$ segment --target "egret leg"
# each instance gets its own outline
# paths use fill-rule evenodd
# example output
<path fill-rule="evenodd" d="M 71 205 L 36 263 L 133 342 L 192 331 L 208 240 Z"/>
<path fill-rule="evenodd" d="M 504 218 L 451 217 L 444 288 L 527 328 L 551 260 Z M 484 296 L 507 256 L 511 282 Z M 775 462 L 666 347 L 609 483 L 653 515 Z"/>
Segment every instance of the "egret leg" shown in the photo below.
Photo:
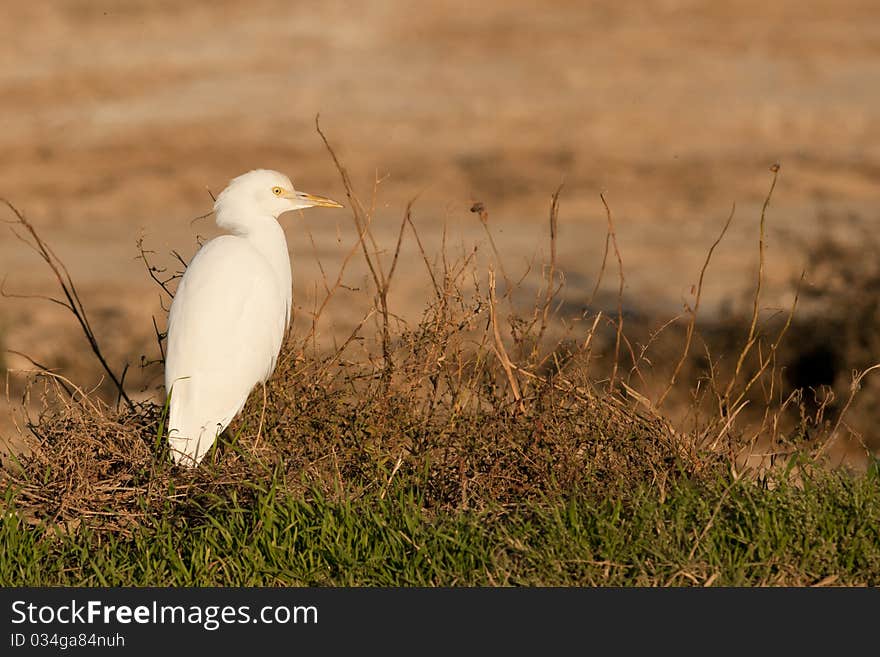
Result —
<path fill-rule="evenodd" d="M 260 417 L 258 425 L 258 429 L 255 440 L 255 448 L 259 445 L 264 418 L 264 414 L 267 406 L 267 395 L 265 382 L 262 382 L 262 390 L 263 400 Z"/>

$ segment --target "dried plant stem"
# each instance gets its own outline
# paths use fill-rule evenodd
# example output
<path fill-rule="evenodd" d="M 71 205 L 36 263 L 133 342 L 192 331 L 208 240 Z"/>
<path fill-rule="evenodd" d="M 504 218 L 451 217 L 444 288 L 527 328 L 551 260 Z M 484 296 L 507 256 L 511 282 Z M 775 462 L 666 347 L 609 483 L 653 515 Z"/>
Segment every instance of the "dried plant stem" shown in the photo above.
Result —
<path fill-rule="evenodd" d="M 495 289 L 496 284 L 494 271 L 490 267 L 489 274 L 489 296 L 490 318 L 493 333 L 494 343 L 494 350 L 502 365 L 506 374 L 518 408 L 521 412 L 525 410 L 519 385 L 513 370 L 513 366 L 507 353 L 501 337 L 497 316 L 497 303 Z"/>
<path fill-rule="evenodd" d="M 483 202 L 476 202 L 471 206 L 470 211 L 478 214 L 480 221 L 489 240 L 491 248 L 495 257 L 496 265 L 501 273 L 505 284 L 505 296 L 509 295 L 512 291 L 513 287 L 503 265 L 503 260 L 494 240 L 492 233 L 489 227 L 489 215 Z"/>
<path fill-rule="evenodd" d="M 87 339 L 92 351 L 115 386 L 121 399 L 125 400 L 130 409 L 135 410 L 135 405 L 126 393 L 123 386 L 122 379 L 117 377 L 107 362 L 101 350 L 91 326 L 84 306 L 81 301 L 74 283 L 65 265 L 42 239 L 32 225 L 16 207 L 9 201 L 5 199 L 0 199 L 16 215 L 17 221 L 9 223 L 16 223 L 23 227 L 29 234 L 34 242 L 30 242 L 12 229 L 17 238 L 36 251 L 53 272 L 66 300 L 62 301 L 52 298 L 47 299 L 66 308 L 74 315 Z M 5 297 L 30 298 L 47 298 L 34 296 L 8 294 L 0 288 L 0 294 Z"/>
<path fill-rule="evenodd" d="M 407 214 L 406 218 L 413 233 L 418 249 L 430 278 L 435 294 L 438 299 L 442 299 L 443 295 L 438 284 L 433 268 L 430 263 L 418 232 L 409 214 Z"/>
<path fill-rule="evenodd" d="M 586 305 L 588 308 L 592 307 L 601 284 L 607 264 L 607 259 L 610 251 L 611 237 L 611 232 L 606 228 L 606 233 L 604 251 L 602 260 L 595 284 L 589 299 Z"/>
<path fill-rule="evenodd" d="M 836 440 L 838 436 L 838 432 L 843 420 L 851 405 L 857 392 L 861 389 L 861 385 L 864 378 L 870 373 L 880 368 L 880 363 L 877 363 L 860 372 L 854 372 L 850 388 L 850 393 L 836 420 L 827 440 L 821 446 L 816 453 L 816 459 L 820 456 L 827 450 L 828 446 Z"/>
<path fill-rule="evenodd" d="M 662 405 L 673 387 L 680 372 L 689 354 L 701 299 L 704 277 L 714 252 L 723 239 L 729 227 L 734 216 L 736 207 L 734 203 L 721 231 L 721 232 L 708 251 L 707 255 L 700 272 L 698 284 L 696 290 L 694 306 L 689 310 L 690 318 L 687 329 L 683 351 L 664 390 L 654 405 L 658 410 Z"/>
<path fill-rule="evenodd" d="M 380 499 L 384 499 L 388 489 L 394 477 L 400 468 L 403 462 L 403 452 L 398 457 L 388 479 L 385 484 L 380 495 Z"/>
<path fill-rule="evenodd" d="M 619 356 L 623 327 L 623 294 L 625 283 L 625 279 L 622 258 L 618 247 L 611 210 L 603 193 L 601 193 L 600 198 L 605 209 L 608 226 L 608 233 L 610 237 L 614 252 L 618 262 L 619 284 L 617 301 L 618 305 L 618 315 L 615 344 L 614 358 L 611 376 L 609 382 L 609 390 L 613 391 L 619 364 Z"/>
<path fill-rule="evenodd" d="M 550 257 L 549 268 L 547 272 L 547 282 L 544 302 L 541 312 L 541 324 L 534 344 L 532 358 L 536 357 L 549 322 L 550 308 L 556 295 L 561 288 L 555 285 L 557 261 L 557 243 L 559 196 L 564 185 L 560 185 L 552 195 L 549 216 L 550 240 Z"/>
<path fill-rule="evenodd" d="M 19 356 L 27 360 L 34 366 L 39 369 L 41 373 L 48 374 L 54 374 L 53 369 L 35 360 L 26 354 L 13 349 L 5 349 L 6 352 Z M 74 395 L 74 390 L 65 383 L 66 379 L 60 378 L 58 380 L 61 386 L 71 399 Z M 8 379 L 7 381 L 7 397 L 8 395 Z"/>
<path fill-rule="evenodd" d="M 147 255 L 155 252 L 144 249 L 144 244 L 143 237 L 139 237 L 136 243 L 136 247 L 139 254 L 137 258 L 143 261 L 146 269 L 151 278 L 163 291 L 167 295 L 169 299 L 173 299 L 174 293 L 168 288 L 168 284 L 175 280 L 182 277 L 182 272 L 176 272 L 165 279 L 159 277 L 158 274 L 166 273 L 167 269 L 158 267 L 150 262 Z"/>
<path fill-rule="evenodd" d="M 393 364 L 390 339 L 390 315 L 387 303 L 387 296 L 391 277 L 395 268 L 402 242 L 403 231 L 407 221 L 407 217 L 402 221 L 391 269 L 387 278 L 384 272 L 375 239 L 370 228 L 371 216 L 365 212 L 362 205 L 354 192 L 353 187 L 346 169 L 342 165 L 320 126 L 319 115 L 315 116 L 315 126 L 340 175 L 351 206 L 353 219 L 358 233 L 363 255 L 372 277 L 379 303 L 382 323 L 382 346 L 384 367 L 383 378 L 387 383 Z M 369 239 L 373 247 L 374 256 L 370 255 L 364 236 Z M 407 207 L 406 215 L 410 213 L 412 201 Z"/>
<path fill-rule="evenodd" d="M 762 287 L 765 261 L 765 234 L 766 214 L 777 182 L 780 165 L 775 163 L 771 168 L 773 175 L 770 187 L 763 204 L 759 224 L 759 259 L 756 286 L 753 303 L 753 308 L 749 331 L 745 344 L 738 357 L 736 365 L 723 397 L 722 412 L 730 408 L 730 397 L 745 360 L 757 340 L 757 327 L 759 315 L 759 304 Z"/>

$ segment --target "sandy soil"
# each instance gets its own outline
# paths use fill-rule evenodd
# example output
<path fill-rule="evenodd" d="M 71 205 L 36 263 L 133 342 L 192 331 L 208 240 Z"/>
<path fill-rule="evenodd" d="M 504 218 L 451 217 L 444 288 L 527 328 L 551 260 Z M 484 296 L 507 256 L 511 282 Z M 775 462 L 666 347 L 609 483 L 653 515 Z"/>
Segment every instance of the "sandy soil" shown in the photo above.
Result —
<path fill-rule="evenodd" d="M 134 361 L 151 348 L 151 314 L 163 322 L 159 292 L 135 257 L 138 236 L 166 264 L 173 248 L 188 258 L 197 248 L 196 237 L 217 234 L 210 220 L 190 221 L 211 209 L 206 188 L 218 192 L 230 177 L 257 166 L 285 170 L 303 190 L 344 198 L 341 183 L 313 125 L 316 113 L 367 201 L 379 177 L 374 227 L 381 244 L 391 245 L 407 200 L 418 195 L 413 216 L 430 251 L 438 250 L 445 227 L 449 244 L 483 243 L 486 237 L 469 207 L 476 199 L 485 203 L 509 268 L 519 271 L 545 256 L 549 194 L 564 180 L 558 258 L 568 277 L 568 300 L 584 301 L 595 282 L 604 242 L 605 219 L 598 194 L 605 192 L 615 214 L 626 273 L 628 303 L 674 314 L 688 296 L 703 258 L 734 201 L 738 212 L 729 236 L 719 249 L 704 293 L 708 313 L 741 296 L 753 284 L 759 208 L 770 182 L 769 166 L 778 160 L 783 168 L 770 213 L 766 302 L 770 307 L 791 302 L 790 278 L 808 264 L 795 242 L 837 227 L 840 216 L 877 224 L 880 195 L 880 13 L 874 0 L 703 3 L 673 0 L 642 2 L 398 2 L 166 1 L 62 0 L 36 3 L 3 3 L 0 44 L 0 193 L 22 209 L 66 262 L 113 362 Z M 1 299 L 0 324 L 6 344 L 86 382 L 99 377 L 73 321 L 46 302 Z M 316 210 L 287 219 L 298 304 L 309 308 L 318 276 L 314 253 L 332 275 L 355 233 L 345 210 Z M 49 272 L 12 234 L 0 231 L 0 274 L 14 293 L 55 293 Z M 391 303 L 404 318 L 419 311 L 427 290 L 421 260 L 406 250 Z M 355 293 L 332 309 L 335 330 L 346 332 L 359 316 Z M 28 366 L 21 357 L 6 355 L 11 369 Z M 364 273 L 354 268 L 346 282 L 355 288 Z"/>

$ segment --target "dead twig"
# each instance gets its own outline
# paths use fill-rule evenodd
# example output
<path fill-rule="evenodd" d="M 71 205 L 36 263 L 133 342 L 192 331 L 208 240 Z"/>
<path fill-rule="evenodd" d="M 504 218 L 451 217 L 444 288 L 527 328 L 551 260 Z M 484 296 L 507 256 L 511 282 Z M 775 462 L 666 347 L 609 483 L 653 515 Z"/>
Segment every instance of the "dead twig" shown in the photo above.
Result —
<path fill-rule="evenodd" d="M 472 204 L 470 211 L 477 214 L 489 240 L 491 248 L 495 256 L 496 265 L 501 273 L 505 284 L 505 297 L 512 291 L 513 287 L 503 265 L 503 260 L 496 245 L 491 231 L 488 224 L 489 216 L 484 203 L 478 201 Z"/>
<path fill-rule="evenodd" d="M 547 273 L 547 283 L 544 303 L 541 312 L 541 324 L 534 344 L 532 357 L 537 356 L 540 344 L 548 326 L 550 308 L 553 301 L 560 288 L 555 286 L 557 251 L 557 240 L 559 197 L 563 187 L 561 183 L 552 196 L 549 216 L 550 238 L 550 256 L 549 269 Z"/>
<path fill-rule="evenodd" d="M 615 344 L 614 359 L 612 371 L 609 382 L 609 390 L 613 391 L 619 363 L 619 356 L 623 327 L 623 294 L 625 283 L 625 279 L 622 258 L 618 247 L 611 210 L 605 198 L 604 193 L 600 193 L 600 198 L 605 209 L 608 226 L 608 231 L 618 264 L 619 280 L 619 285 L 617 301 L 618 303 L 618 317 Z"/>
<path fill-rule="evenodd" d="M 33 241 L 30 242 L 19 235 L 15 230 L 11 229 L 18 238 L 27 243 L 36 251 L 53 272 L 67 302 L 49 298 L 66 308 L 74 315 L 87 339 L 92 351 L 115 386 L 121 398 L 125 400 L 130 409 L 135 410 L 135 405 L 126 393 L 121 379 L 117 377 L 107 362 L 102 352 L 88 318 L 85 308 L 82 303 L 75 285 L 65 265 L 42 239 L 33 226 L 13 204 L 6 199 L 0 198 L 3 203 L 14 213 L 17 219 L 17 223 L 27 231 Z M 0 295 L 9 296 L 5 292 L 0 289 Z"/>
<path fill-rule="evenodd" d="M 521 413 L 525 410 L 519 385 L 513 370 L 513 366 L 502 341 L 498 322 L 496 309 L 497 303 L 495 289 L 495 276 L 494 271 L 490 267 L 489 274 L 489 294 L 490 318 L 494 341 L 494 350 L 507 376 L 514 398 L 517 403 L 517 408 Z"/>
<path fill-rule="evenodd" d="M 319 115 L 315 116 L 316 129 L 333 161 L 341 178 L 352 209 L 352 215 L 359 236 L 359 240 L 364 258 L 372 277 L 376 293 L 379 299 L 382 324 L 384 369 L 388 374 L 392 365 L 389 325 L 390 317 L 387 305 L 387 280 L 384 273 L 376 244 L 370 228 L 371 218 L 365 211 L 354 191 L 348 172 L 342 165 L 320 126 Z M 376 257 L 371 256 L 364 236 L 372 243 Z"/>
<path fill-rule="evenodd" d="M 765 261 L 765 234 L 766 212 L 768 208 L 777 182 L 780 166 L 777 162 L 770 169 L 773 175 L 770 187 L 763 204 L 759 224 L 759 259 L 755 292 L 753 302 L 753 307 L 749 330 L 745 344 L 738 357 L 734 370 L 723 397 L 722 412 L 730 406 L 729 401 L 734 387 L 741 371 L 744 362 L 757 340 L 756 332 L 758 323 L 760 295 L 762 290 Z"/>
<path fill-rule="evenodd" d="M 685 338 L 685 343 L 682 353 L 664 390 L 655 404 L 656 409 L 661 407 L 673 387 L 680 372 L 688 356 L 701 300 L 704 278 L 714 251 L 724 238 L 734 216 L 736 207 L 735 202 L 719 235 L 711 246 L 701 269 L 699 279 L 696 290 L 694 306 L 688 309 L 690 316 Z"/>

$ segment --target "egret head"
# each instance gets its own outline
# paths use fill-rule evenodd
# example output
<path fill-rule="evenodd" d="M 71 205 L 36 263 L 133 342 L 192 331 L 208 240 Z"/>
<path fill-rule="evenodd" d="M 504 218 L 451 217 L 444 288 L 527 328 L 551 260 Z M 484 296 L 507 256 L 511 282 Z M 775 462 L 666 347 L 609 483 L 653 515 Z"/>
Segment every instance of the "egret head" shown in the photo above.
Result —
<path fill-rule="evenodd" d="M 216 221 L 219 226 L 235 230 L 248 222 L 251 217 L 271 217 L 276 220 L 283 212 L 312 207 L 330 207 L 339 208 L 344 206 L 330 199 L 295 190 L 290 179 L 283 174 L 272 170 L 259 169 L 250 171 L 233 179 L 217 198 L 215 203 Z"/>

